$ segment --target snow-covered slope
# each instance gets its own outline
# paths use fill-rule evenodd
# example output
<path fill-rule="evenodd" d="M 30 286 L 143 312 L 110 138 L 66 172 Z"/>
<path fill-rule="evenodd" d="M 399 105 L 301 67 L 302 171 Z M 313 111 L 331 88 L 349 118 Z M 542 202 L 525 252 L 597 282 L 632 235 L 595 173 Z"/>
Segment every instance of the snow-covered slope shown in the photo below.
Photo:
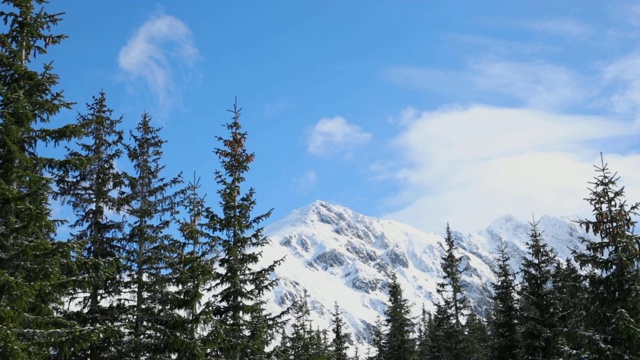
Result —
<path fill-rule="evenodd" d="M 322 328 L 330 328 L 330 315 L 335 301 L 341 307 L 348 330 L 361 347 L 370 340 L 372 326 L 386 307 L 386 283 L 391 272 L 395 271 L 404 293 L 417 315 L 422 306 L 431 311 L 437 298 L 436 285 L 441 276 L 440 263 L 444 247 L 444 237 L 435 233 L 427 233 L 396 221 L 379 219 L 362 215 L 344 207 L 317 201 L 307 207 L 296 210 L 283 219 L 266 228 L 265 232 L 272 244 L 263 250 L 264 263 L 283 258 L 284 262 L 275 270 L 279 283 L 273 294 L 270 306 L 275 312 L 307 294 L 314 324 Z M 496 220 L 485 230 L 478 234 L 465 235 L 452 232 L 467 270 L 463 279 L 464 285 L 476 311 L 483 313 L 487 308 L 491 282 L 495 279 L 492 270 L 495 250 L 501 240 L 505 242 L 512 256 L 513 266 L 517 269 L 520 257 L 524 252 L 529 230 L 528 224 L 508 215 Z M 578 237 L 585 234 L 568 219 L 541 217 L 540 226 L 548 243 L 557 250 L 560 258 L 567 258 L 570 254 L 569 248 L 579 247 Z"/>

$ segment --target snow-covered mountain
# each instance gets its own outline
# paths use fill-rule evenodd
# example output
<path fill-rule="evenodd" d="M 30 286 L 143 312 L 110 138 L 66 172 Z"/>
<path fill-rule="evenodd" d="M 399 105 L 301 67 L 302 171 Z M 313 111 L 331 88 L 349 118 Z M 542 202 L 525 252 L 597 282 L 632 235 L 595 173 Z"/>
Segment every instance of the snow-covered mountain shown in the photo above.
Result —
<path fill-rule="evenodd" d="M 272 244 L 263 250 L 263 261 L 268 262 L 285 257 L 283 262 L 275 271 L 280 283 L 274 290 L 270 306 L 275 312 L 307 294 L 313 322 L 321 328 L 330 328 L 330 314 L 336 301 L 340 307 L 349 332 L 362 349 L 370 339 L 371 330 L 378 316 L 382 316 L 387 300 L 386 285 L 390 272 L 395 271 L 405 296 L 411 303 L 416 314 L 424 307 L 429 311 L 434 310 L 433 302 L 437 299 L 436 284 L 441 278 L 440 262 L 444 247 L 444 238 L 436 233 L 427 233 L 396 221 L 379 219 L 362 215 L 344 207 L 317 201 L 308 206 L 294 211 L 283 219 L 267 227 L 265 231 Z M 495 252 L 500 241 L 504 241 L 511 256 L 513 269 L 518 269 L 520 259 L 526 250 L 525 245 L 530 229 L 529 224 L 507 214 L 497 219 L 480 233 L 465 235 L 458 232 L 452 232 L 467 271 L 462 280 L 476 311 L 483 313 L 487 308 L 491 282 L 495 279 L 492 270 Z M 539 228 L 562 260 L 570 256 L 570 249 L 580 247 L 579 237 L 586 235 L 570 219 L 543 216 L 539 220 Z"/>

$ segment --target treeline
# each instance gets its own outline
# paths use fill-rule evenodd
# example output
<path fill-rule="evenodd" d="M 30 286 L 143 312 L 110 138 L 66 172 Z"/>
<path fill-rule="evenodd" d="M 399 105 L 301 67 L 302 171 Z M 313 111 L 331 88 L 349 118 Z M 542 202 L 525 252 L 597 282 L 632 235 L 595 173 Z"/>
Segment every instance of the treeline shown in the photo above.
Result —
<path fill-rule="evenodd" d="M 260 267 L 261 249 L 269 244 L 260 227 L 271 213 L 254 215 L 255 192 L 243 183 L 254 157 L 245 147 L 246 135 L 240 123 L 241 109 L 234 103 L 224 136 L 218 136 L 214 153 L 221 167 L 214 171 L 217 204 L 207 204 L 198 177 L 186 183 L 181 176 L 167 177 L 164 172 L 161 129 L 153 126 L 150 115 L 143 112 L 135 129 L 122 130 L 122 118 L 114 116 L 103 91 L 94 96 L 73 123 L 50 127 L 50 121 L 62 110 L 73 106 L 65 101 L 51 64 L 35 65 L 35 59 L 67 37 L 53 32 L 62 15 L 46 13 L 44 0 L 4 0 L 0 15 L 5 25 L 0 36 L 0 359 L 340 359 L 542 359 L 563 358 L 632 359 L 640 357 L 639 238 L 632 233 L 639 204 L 626 204 L 623 190 L 602 161 L 588 199 L 595 219 L 579 221 L 583 228 L 597 236 L 583 239 L 584 249 L 560 264 L 533 221 L 527 251 L 519 269 L 511 269 L 504 245 L 497 250 L 493 303 L 486 320 L 473 313 L 461 283 L 462 263 L 448 226 L 435 312 L 415 318 L 394 274 L 388 281 L 389 305 L 372 334 L 373 351 L 346 356 L 352 343 L 337 303 L 333 311 L 331 329 L 320 329 L 309 321 L 309 307 L 305 297 L 281 313 L 267 312 L 265 298 L 278 280 L 272 275 L 280 260 Z M 68 237 L 62 238 L 50 202 L 55 199 L 74 213 Z M 65 145 L 63 157 L 45 157 L 37 148 L 45 144 Z"/>
<path fill-rule="evenodd" d="M 617 186 L 618 176 L 610 172 L 603 160 L 600 166 L 596 166 L 597 175 L 591 183 L 590 196 L 586 199 L 592 208 L 593 218 L 577 221 L 581 227 L 594 235 L 581 238 L 584 250 L 573 250 L 573 257 L 560 262 L 556 254 L 547 244 L 535 221 L 531 222 L 526 254 L 521 261 L 518 270 L 510 267 L 510 258 L 504 242 L 496 250 L 492 303 L 485 320 L 472 311 L 461 283 L 461 276 L 464 272 L 448 225 L 446 231 L 444 255 L 441 259 L 442 279 L 437 285 L 438 298 L 435 303 L 435 313 L 429 313 L 424 310 L 418 319 L 411 318 L 408 301 L 402 297 L 402 292 L 394 275 L 389 282 L 389 306 L 374 335 L 375 354 L 367 356 L 368 360 L 483 359 L 640 359 L 640 237 L 633 232 L 639 203 L 627 205 L 624 195 L 624 188 Z"/>

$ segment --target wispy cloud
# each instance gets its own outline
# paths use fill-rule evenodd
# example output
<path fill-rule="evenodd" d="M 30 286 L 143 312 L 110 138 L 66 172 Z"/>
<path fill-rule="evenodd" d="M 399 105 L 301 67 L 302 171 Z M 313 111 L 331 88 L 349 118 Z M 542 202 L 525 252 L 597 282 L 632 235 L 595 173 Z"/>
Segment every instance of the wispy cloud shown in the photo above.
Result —
<path fill-rule="evenodd" d="M 307 194 L 315 188 L 318 181 L 318 173 L 314 170 L 309 170 L 302 175 L 293 179 L 294 186 L 297 193 L 302 194 Z"/>
<path fill-rule="evenodd" d="M 314 155 L 323 156 L 327 157 L 344 152 L 362 145 L 371 140 L 373 134 L 364 132 L 358 125 L 350 124 L 344 117 L 339 116 L 331 118 L 323 118 L 314 126 L 308 139 L 308 152 Z"/>
<path fill-rule="evenodd" d="M 640 50 L 615 61 L 605 67 L 603 77 L 603 83 L 610 91 L 610 103 L 614 110 L 621 112 L 627 112 L 631 111 L 636 112 L 640 109 Z"/>
<path fill-rule="evenodd" d="M 479 90 L 498 92 L 519 99 L 528 107 L 547 109 L 560 109 L 582 101 L 590 94 L 581 80 L 579 75 L 570 69 L 540 61 L 534 62 L 518 62 L 502 60 L 495 61 L 480 61 L 471 65 L 473 82 Z"/>
<path fill-rule="evenodd" d="M 166 111 L 179 103 L 182 84 L 178 84 L 174 76 L 174 68 L 193 69 L 200 56 L 192 38 L 192 33 L 186 24 L 174 16 L 160 14 L 152 17 L 138 28 L 119 53 L 118 62 L 120 68 L 130 81 L 143 80 L 149 91 L 155 94 L 160 107 Z"/>
<path fill-rule="evenodd" d="M 529 25 L 533 30 L 566 37 L 581 37 L 589 34 L 591 31 L 590 27 L 577 19 L 569 18 L 561 18 L 557 19 L 552 19 L 529 23 Z"/>
<path fill-rule="evenodd" d="M 587 194 L 587 181 L 593 177 L 592 165 L 597 159 L 603 141 L 617 140 L 640 133 L 640 129 L 636 124 L 599 117 L 572 116 L 528 109 L 481 106 L 473 106 L 416 114 L 395 140 L 396 147 L 405 162 L 395 168 L 396 179 L 404 184 L 405 191 L 389 201 L 394 203 L 403 202 L 400 210 L 388 216 L 434 231 L 442 228 L 448 220 L 454 227 L 474 231 L 483 227 L 501 214 L 511 213 L 526 220 L 531 213 L 558 215 L 584 214 L 586 207 L 582 200 Z M 636 183 L 640 180 L 640 174 L 628 170 L 620 175 Z M 628 160 L 628 156 L 610 156 L 620 163 Z"/>

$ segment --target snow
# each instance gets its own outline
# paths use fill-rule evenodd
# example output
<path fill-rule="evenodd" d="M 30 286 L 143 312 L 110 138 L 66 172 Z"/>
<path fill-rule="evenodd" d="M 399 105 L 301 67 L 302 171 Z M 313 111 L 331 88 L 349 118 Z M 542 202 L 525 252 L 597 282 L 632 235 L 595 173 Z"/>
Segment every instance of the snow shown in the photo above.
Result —
<path fill-rule="evenodd" d="M 307 294 L 313 323 L 321 328 L 331 328 L 330 314 L 336 301 L 340 307 L 346 324 L 346 331 L 354 335 L 362 354 L 371 335 L 365 330 L 375 323 L 377 316 L 382 316 L 387 303 L 386 284 L 390 271 L 395 271 L 405 296 L 409 301 L 416 317 L 423 304 L 428 311 L 434 311 L 433 300 L 437 300 L 436 285 L 441 276 L 440 263 L 444 250 L 444 238 L 436 233 L 427 233 L 402 223 L 365 216 L 341 206 L 318 201 L 296 211 L 266 228 L 265 232 L 272 244 L 264 249 L 262 261 L 266 264 L 284 257 L 284 261 L 276 270 L 276 276 L 280 279 L 269 304 L 270 310 L 278 311 Z M 495 220 L 481 233 L 464 235 L 453 231 L 460 255 L 469 267 L 463 278 L 470 300 L 479 312 L 489 306 L 487 299 L 494 276 L 491 270 L 498 244 L 502 241 L 506 242 L 514 271 L 518 269 L 521 257 L 525 252 L 530 228 L 527 221 L 521 221 L 509 214 Z M 555 249 L 562 260 L 570 255 L 570 248 L 580 247 L 579 236 L 586 236 L 570 218 L 557 218 L 542 216 L 539 227 L 551 247 Z"/>

